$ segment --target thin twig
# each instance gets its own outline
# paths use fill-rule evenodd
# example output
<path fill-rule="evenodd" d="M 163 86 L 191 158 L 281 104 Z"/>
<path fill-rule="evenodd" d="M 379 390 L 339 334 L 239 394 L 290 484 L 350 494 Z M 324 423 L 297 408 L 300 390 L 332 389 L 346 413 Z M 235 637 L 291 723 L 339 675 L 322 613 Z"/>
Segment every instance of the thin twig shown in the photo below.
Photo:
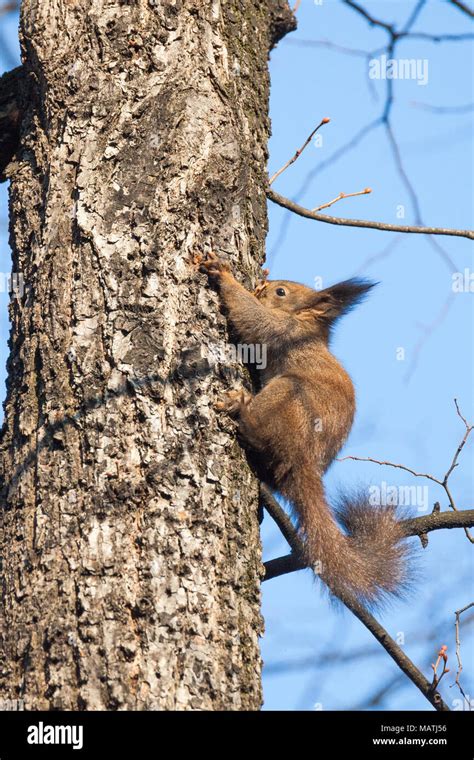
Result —
<path fill-rule="evenodd" d="M 412 185 L 404 168 L 399 148 L 390 124 L 387 118 L 385 125 L 385 128 L 388 140 L 394 159 L 397 170 L 410 197 L 415 214 L 415 222 L 417 226 L 422 226 L 421 215 L 421 211 L 416 193 Z"/>
<path fill-rule="evenodd" d="M 455 294 L 452 290 L 447 297 L 435 316 L 427 326 L 423 325 L 423 333 L 417 341 L 412 353 L 412 360 L 404 378 L 407 382 L 411 378 L 416 368 L 422 351 L 426 343 L 433 333 L 446 318 L 454 302 Z M 437 252 L 447 267 L 451 275 L 458 270 L 452 259 L 444 247 L 440 245 L 439 240 L 429 235 L 426 239 L 427 243 Z"/>
<path fill-rule="evenodd" d="M 419 15 L 421 11 L 426 4 L 427 0 L 418 0 L 418 1 L 408 19 L 402 31 L 404 33 L 408 33 L 412 27 Z"/>
<path fill-rule="evenodd" d="M 469 697 L 465 693 L 460 683 L 460 678 L 463 668 L 460 649 L 460 616 L 466 611 L 474 606 L 474 602 L 471 602 L 463 608 L 455 612 L 455 620 L 456 618 L 455 627 L 456 649 L 456 654 L 458 665 L 455 682 L 451 686 L 457 685 L 461 694 L 468 704 L 469 710 L 471 705 Z"/>
<path fill-rule="evenodd" d="M 341 192 L 337 197 L 330 201 L 312 209 L 313 213 L 329 207 L 341 200 L 346 198 L 364 195 L 371 193 L 373 191 L 369 188 L 365 188 L 364 190 L 356 192 L 346 194 L 346 193 Z"/>
<path fill-rule="evenodd" d="M 325 652 L 321 655 L 318 654 L 319 661 L 315 658 L 316 653 L 313 653 L 308 656 L 304 656 L 300 659 L 266 662 L 265 669 L 267 676 L 301 670 L 307 671 L 335 665 L 337 666 L 358 660 L 369 659 L 383 654 L 383 649 L 370 645 L 351 650 L 344 652 L 337 648 Z"/>
<path fill-rule="evenodd" d="M 409 105 L 413 107 L 429 111 L 435 113 L 443 114 L 464 113 L 474 110 L 474 103 L 469 103 L 461 105 L 453 106 L 442 106 L 434 105 L 426 103 L 419 101 L 410 101 Z"/>
<path fill-rule="evenodd" d="M 474 11 L 470 8 L 465 3 L 460 0 L 449 0 L 450 3 L 456 7 L 461 11 L 465 13 L 472 18 L 473 16 L 474 18 Z"/>
<path fill-rule="evenodd" d="M 306 178 L 295 199 L 297 202 L 300 198 L 304 197 L 312 182 L 322 171 L 332 164 L 336 162 L 347 152 L 354 148 L 376 128 L 382 123 L 380 117 L 375 120 L 365 125 L 346 143 L 335 151 L 325 160 L 308 172 Z M 282 246 L 291 223 L 294 218 L 293 214 L 286 214 L 283 217 L 277 239 L 275 244 L 267 257 L 267 261 L 271 262 L 278 250 Z"/>
<path fill-rule="evenodd" d="M 395 32 L 393 25 L 387 23 L 374 17 L 364 8 L 351 0 L 343 0 L 344 3 L 353 9 L 367 20 L 371 26 L 378 26 L 384 29 L 393 36 Z"/>
<path fill-rule="evenodd" d="M 418 365 L 422 350 L 429 338 L 435 330 L 444 320 L 447 316 L 456 294 L 452 290 L 435 316 L 427 325 L 423 324 L 416 325 L 422 329 L 422 334 L 416 342 L 412 350 L 411 362 L 403 378 L 407 383 L 413 375 Z M 432 238 L 428 238 L 430 241 Z"/>
<path fill-rule="evenodd" d="M 474 428 L 474 425 L 470 425 L 460 411 L 457 399 L 454 399 L 457 414 L 463 422 L 466 428 L 465 433 L 460 443 L 457 448 L 451 463 L 442 480 L 428 473 L 419 473 L 404 465 L 387 461 L 383 461 L 368 457 L 359 457 L 350 455 L 338 459 L 338 461 L 350 460 L 371 462 L 378 465 L 401 469 L 409 473 L 415 477 L 419 477 L 427 479 L 441 486 L 447 495 L 450 508 L 455 511 L 459 511 L 458 510 L 448 483 L 449 478 L 456 466 L 460 454 L 465 445 L 470 434 Z M 471 543 L 474 543 L 474 539 L 469 532 L 468 527 L 464 527 L 465 535 Z"/>
<path fill-rule="evenodd" d="M 353 276 L 360 276 L 360 274 L 366 271 L 368 267 L 372 265 L 374 262 L 379 261 L 391 255 L 394 249 L 400 244 L 402 238 L 401 236 L 397 236 L 392 238 L 390 242 L 383 249 L 377 253 L 369 255 L 362 263 L 355 272 Z"/>
<path fill-rule="evenodd" d="M 414 32 L 406 35 L 402 34 L 396 36 L 400 39 L 407 37 L 411 39 L 421 39 L 435 43 L 444 42 L 452 42 L 465 41 L 474 39 L 474 33 L 446 34 L 430 34 L 422 32 Z"/>
<path fill-rule="evenodd" d="M 290 44 L 299 47 L 324 47 L 330 50 L 366 59 L 370 54 L 369 52 L 361 49 L 344 46 L 325 39 L 318 39 L 314 40 L 308 39 L 293 39 L 290 37 L 285 40 L 285 44 Z"/>
<path fill-rule="evenodd" d="M 435 690 L 438 686 L 440 682 L 444 675 L 450 672 L 449 668 L 447 668 L 448 655 L 447 654 L 447 646 L 443 645 L 439 650 L 437 658 L 436 663 L 432 664 L 431 666 L 434 672 L 433 677 L 432 685 L 432 689 Z M 440 675 L 437 674 L 437 669 L 439 665 L 441 660 L 443 661 L 443 669 Z"/>
<path fill-rule="evenodd" d="M 378 707 L 386 695 L 389 694 L 393 697 L 400 689 L 404 685 L 403 673 L 397 673 L 386 681 L 381 687 L 377 687 L 370 697 L 368 696 L 351 707 L 351 711 L 366 711 Z"/>
<path fill-rule="evenodd" d="M 317 126 L 310 134 L 301 148 L 296 151 L 292 158 L 287 161 L 278 171 L 274 173 L 268 181 L 268 185 L 271 185 L 276 179 L 279 176 L 292 164 L 296 161 L 311 141 L 313 137 L 323 124 L 329 123 L 330 119 L 325 116 Z"/>
<path fill-rule="evenodd" d="M 428 479 L 442 486 L 443 482 L 434 476 L 426 473 L 419 473 L 404 465 L 387 461 L 378 460 L 371 457 L 360 457 L 352 455 L 348 455 L 337 459 L 337 461 L 343 461 L 347 460 L 362 461 L 373 463 L 383 466 L 389 466 L 393 468 L 401 469 L 411 474 L 415 477 L 420 477 Z"/>
<path fill-rule="evenodd" d="M 467 441 L 470 434 L 474 428 L 474 425 L 470 425 L 462 414 L 459 407 L 457 399 L 455 397 L 454 401 L 457 413 L 459 417 L 463 422 L 465 426 L 466 430 L 465 434 L 457 449 L 450 466 L 447 472 L 444 477 L 443 482 L 444 486 L 446 484 L 452 472 L 457 465 L 457 461 L 462 450 Z"/>

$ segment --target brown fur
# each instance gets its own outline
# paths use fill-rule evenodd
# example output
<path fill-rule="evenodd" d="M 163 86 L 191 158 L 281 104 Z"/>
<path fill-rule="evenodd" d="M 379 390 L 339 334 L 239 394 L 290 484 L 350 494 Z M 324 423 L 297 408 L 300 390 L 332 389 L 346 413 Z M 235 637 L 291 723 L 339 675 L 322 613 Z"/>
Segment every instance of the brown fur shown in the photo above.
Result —
<path fill-rule="evenodd" d="M 238 418 L 240 435 L 262 480 L 289 500 L 295 509 L 304 538 L 308 561 L 334 594 L 343 600 L 349 596 L 360 602 L 374 604 L 403 588 L 406 581 L 405 550 L 399 525 L 391 508 L 374 507 L 358 496 L 351 502 L 343 498 L 336 511 L 343 533 L 326 501 L 322 477 L 346 440 L 352 425 L 355 409 L 354 389 L 350 377 L 329 350 L 328 345 L 331 329 L 337 319 L 360 301 L 373 285 L 365 281 L 349 280 L 318 292 L 301 284 L 285 281 L 269 281 L 259 285 L 254 296 L 235 280 L 226 264 L 212 254 L 200 266 L 216 284 L 233 330 L 238 340 L 247 344 L 258 343 L 267 345 L 267 367 L 258 372 L 261 390 L 253 397 L 245 391 L 232 391 L 220 406 Z"/>

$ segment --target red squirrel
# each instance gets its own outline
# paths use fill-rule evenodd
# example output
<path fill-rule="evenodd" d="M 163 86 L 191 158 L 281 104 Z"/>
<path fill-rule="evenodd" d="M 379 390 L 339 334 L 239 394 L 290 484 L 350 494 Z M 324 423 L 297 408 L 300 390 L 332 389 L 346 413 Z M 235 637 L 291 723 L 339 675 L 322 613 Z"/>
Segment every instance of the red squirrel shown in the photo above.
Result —
<path fill-rule="evenodd" d="M 240 437 L 261 480 L 290 502 L 295 511 L 305 547 L 306 561 L 320 576 L 332 593 L 343 600 L 348 597 L 362 604 L 376 605 L 405 587 L 407 580 L 407 550 L 402 529 L 392 507 L 370 505 L 365 497 L 341 498 L 334 512 L 327 503 L 322 477 L 339 452 L 351 429 L 355 411 L 355 395 L 351 378 L 328 348 L 332 328 L 337 320 L 362 300 L 375 283 L 352 278 L 319 291 L 291 281 L 263 281 L 252 294 L 232 276 L 228 264 L 212 253 L 200 260 L 200 268 L 216 286 L 235 337 L 247 344 L 266 344 L 267 366 L 258 372 L 260 389 L 254 396 L 244 389 L 230 391 L 218 406 L 238 420 Z"/>

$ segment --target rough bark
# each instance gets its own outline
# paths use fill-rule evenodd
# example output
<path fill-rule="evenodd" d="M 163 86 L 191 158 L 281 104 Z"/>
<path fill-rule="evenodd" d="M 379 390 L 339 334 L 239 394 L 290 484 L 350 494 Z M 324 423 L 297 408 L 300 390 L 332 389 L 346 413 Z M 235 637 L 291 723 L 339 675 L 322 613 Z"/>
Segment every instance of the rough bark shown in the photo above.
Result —
<path fill-rule="evenodd" d="M 21 117 L 20 93 L 23 83 L 23 76 L 24 72 L 22 66 L 16 69 L 6 73 L 0 77 L 0 182 L 4 182 L 7 178 L 5 171 L 10 165 L 18 146 Z"/>
<path fill-rule="evenodd" d="M 259 605 L 261 563 L 257 514 L 257 487 L 235 438 L 233 424 L 216 414 L 212 404 L 234 377 L 215 349 L 225 338 L 225 319 L 218 314 L 217 299 L 192 265 L 193 252 L 209 241 L 231 259 L 249 284 L 263 258 L 266 223 L 265 185 L 268 131 L 268 50 L 294 22 L 273 0 L 133 0 L 113 2 L 105 0 L 22 0 L 21 34 L 24 65 L 20 146 L 9 168 L 13 269 L 24 276 L 25 292 L 12 300 L 8 390 L 0 451 L 1 497 L 2 604 L 0 693 L 3 698 L 24 700 L 26 709 L 257 709 L 261 704 L 259 636 L 262 626 Z"/>

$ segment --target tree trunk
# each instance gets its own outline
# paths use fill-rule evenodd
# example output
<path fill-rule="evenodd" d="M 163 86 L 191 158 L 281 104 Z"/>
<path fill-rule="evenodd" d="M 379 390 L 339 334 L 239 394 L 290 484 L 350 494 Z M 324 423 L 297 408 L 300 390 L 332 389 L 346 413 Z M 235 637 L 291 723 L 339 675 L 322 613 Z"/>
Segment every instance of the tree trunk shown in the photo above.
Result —
<path fill-rule="evenodd" d="M 10 209 L 13 270 L 23 276 L 24 290 L 13 297 L 8 389 L 0 452 L 2 584 L 0 697 L 24 700 L 25 709 L 258 709 L 261 703 L 259 635 L 262 629 L 259 602 L 261 563 L 257 513 L 257 484 L 236 441 L 234 426 L 213 410 L 214 401 L 235 379 L 216 348 L 225 340 L 225 319 L 218 314 L 217 298 L 193 264 L 193 254 L 209 242 L 230 259 L 250 284 L 264 255 L 266 224 L 265 184 L 268 131 L 268 50 L 294 23 L 287 6 L 279 0 L 117 0 L 23 0 L 21 24 L 23 59 L 15 118 L 21 113 L 20 143 L 4 174 L 11 179 Z"/>

